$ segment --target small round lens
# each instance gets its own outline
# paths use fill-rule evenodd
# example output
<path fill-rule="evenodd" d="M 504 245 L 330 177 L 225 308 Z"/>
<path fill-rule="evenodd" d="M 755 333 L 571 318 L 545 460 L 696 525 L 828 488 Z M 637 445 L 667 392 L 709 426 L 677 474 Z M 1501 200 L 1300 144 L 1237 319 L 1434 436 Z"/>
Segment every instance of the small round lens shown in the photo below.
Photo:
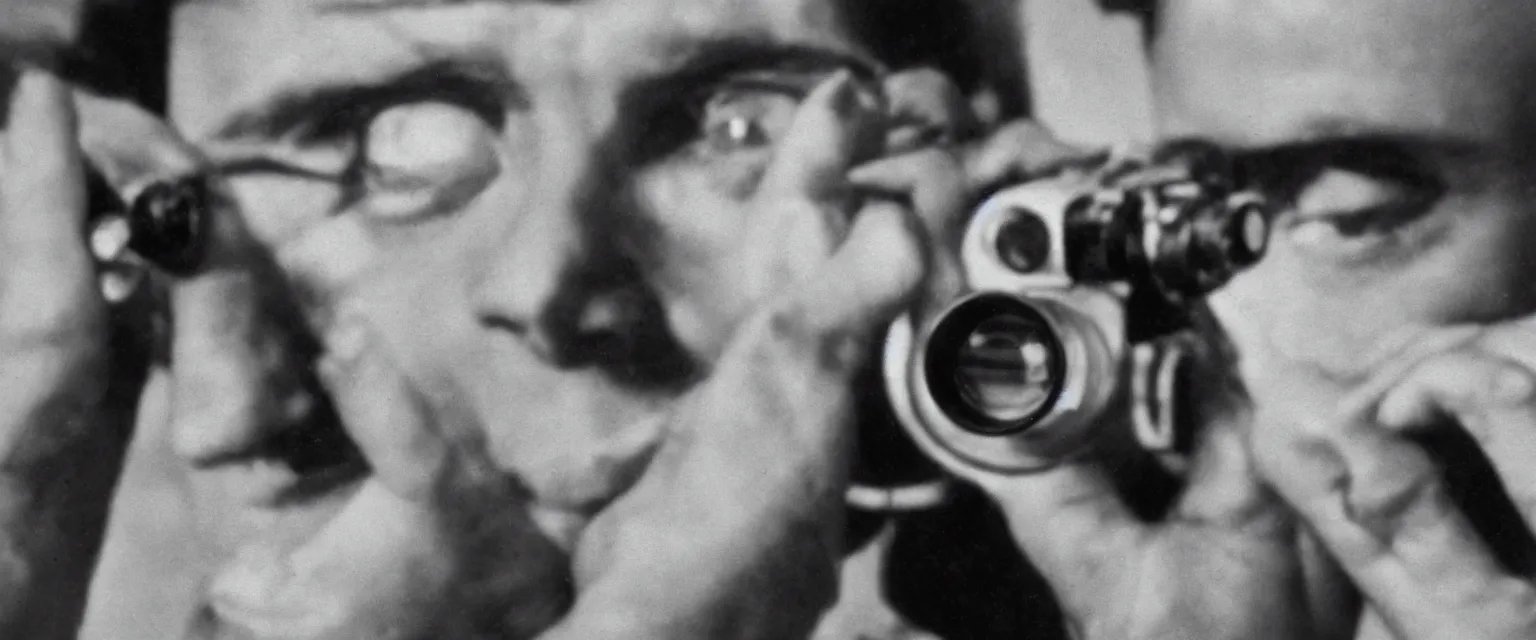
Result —
<path fill-rule="evenodd" d="M 979 433 L 1000 435 L 1024 431 L 1051 410 L 1060 392 L 1065 365 L 1058 337 L 1044 316 L 1022 301 L 1012 297 L 990 296 L 975 299 L 954 309 L 936 329 L 928 345 L 928 380 L 935 399 L 961 426 Z"/>
<path fill-rule="evenodd" d="M 1052 374 L 1053 356 L 1042 327 L 1031 319 L 1013 315 L 1005 315 L 982 321 L 960 347 L 954 377 L 956 388 L 962 398 L 979 412 L 998 422 L 1017 422 L 1036 414 L 1051 399 L 1054 382 Z"/>
<path fill-rule="evenodd" d="M 1001 262 L 1015 272 L 1022 274 L 1034 273 L 1047 265 L 1051 251 L 1051 231 L 1038 214 L 1024 209 L 1013 210 L 1013 217 L 1005 222 L 998 228 L 995 244 L 995 249 Z"/>

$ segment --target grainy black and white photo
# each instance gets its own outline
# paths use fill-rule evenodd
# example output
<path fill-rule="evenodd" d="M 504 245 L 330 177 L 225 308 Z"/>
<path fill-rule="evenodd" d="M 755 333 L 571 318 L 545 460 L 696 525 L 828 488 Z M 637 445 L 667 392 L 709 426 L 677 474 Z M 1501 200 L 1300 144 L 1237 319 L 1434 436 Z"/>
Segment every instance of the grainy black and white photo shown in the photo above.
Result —
<path fill-rule="evenodd" d="M 0 0 L 0 640 L 1536 640 L 1536 3 L 1529 0 Z"/>

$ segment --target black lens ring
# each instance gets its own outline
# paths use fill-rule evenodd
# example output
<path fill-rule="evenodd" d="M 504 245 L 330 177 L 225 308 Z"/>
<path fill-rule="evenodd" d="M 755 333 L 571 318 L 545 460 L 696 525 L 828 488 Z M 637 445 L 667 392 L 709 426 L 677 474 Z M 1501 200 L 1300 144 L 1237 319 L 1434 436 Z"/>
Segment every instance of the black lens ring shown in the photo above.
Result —
<path fill-rule="evenodd" d="M 1053 411 L 1064 389 L 1066 366 L 1065 350 L 1049 319 L 1032 306 L 1015 297 L 1003 294 L 989 294 L 971 298 L 952 308 L 931 332 L 922 355 L 925 376 L 929 393 L 940 409 L 962 429 L 984 436 L 1005 436 L 1018 434 L 1028 430 Z M 954 373 L 957 369 L 963 345 L 984 321 L 1004 315 L 1015 315 L 1037 323 L 1048 330 L 1041 335 L 1049 337 L 1044 342 L 1050 351 L 1049 368 L 1051 383 L 1047 398 L 1036 411 L 1023 418 L 1015 420 L 998 420 L 967 401 L 955 381 Z"/>

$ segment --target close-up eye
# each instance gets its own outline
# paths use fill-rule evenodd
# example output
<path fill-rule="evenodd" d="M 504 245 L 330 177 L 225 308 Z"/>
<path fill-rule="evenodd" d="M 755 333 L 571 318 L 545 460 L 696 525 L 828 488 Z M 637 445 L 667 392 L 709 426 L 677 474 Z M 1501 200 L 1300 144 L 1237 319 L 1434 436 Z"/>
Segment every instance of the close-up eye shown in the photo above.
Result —
<path fill-rule="evenodd" d="M 710 154 L 726 154 L 735 152 L 768 149 L 782 139 L 790 126 L 800 101 L 800 96 L 783 89 L 749 84 L 727 84 L 716 90 L 699 106 L 698 122 L 700 150 Z"/>
<path fill-rule="evenodd" d="M 1407 222 L 1426 211 L 1444 193 L 1445 185 L 1429 165 L 1406 150 L 1393 145 L 1383 144 L 1343 144 L 1325 153 L 1310 180 L 1294 194 L 1294 203 L 1300 216 L 1334 220 L 1346 231 L 1363 231 L 1373 227 L 1386 227 Z"/>
<path fill-rule="evenodd" d="M 453 211 L 483 190 L 499 172 L 501 163 L 497 153 L 498 131 L 474 110 L 448 102 L 423 101 L 395 105 L 378 111 L 359 133 L 356 162 L 353 169 L 353 200 L 367 214 L 381 220 L 404 222 Z"/>
<path fill-rule="evenodd" d="M 1386 142 L 1347 141 L 1315 147 L 1299 153 L 1283 153 L 1267 160 L 1255 176 L 1264 187 L 1289 203 L 1294 214 L 1288 227 L 1291 242 L 1301 249 L 1331 255 L 1351 255 L 1372 250 L 1399 238 L 1435 207 L 1447 188 L 1432 166 L 1401 145 Z"/>

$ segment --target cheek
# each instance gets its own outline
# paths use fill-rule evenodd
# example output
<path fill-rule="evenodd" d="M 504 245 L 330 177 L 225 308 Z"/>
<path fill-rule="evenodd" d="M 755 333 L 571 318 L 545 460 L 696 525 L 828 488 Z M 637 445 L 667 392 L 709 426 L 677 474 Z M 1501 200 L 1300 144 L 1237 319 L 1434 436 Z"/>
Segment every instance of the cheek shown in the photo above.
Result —
<path fill-rule="evenodd" d="M 342 193 L 336 185 L 320 181 L 300 181 L 289 178 L 248 176 L 229 181 L 228 186 L 240 206 L 242 218 L 253 235 L 265 245 L 280 246 L 323 223 Z"/>
<path fill-rule="evenodd" d="M 1270 257 L 1211 298 L 1211 303 L 1243 354 L 1245 375 L 1252 381 L 1269 381 L 1290 391 L 1307 379 L 1329 388 L 1356 383 L 1382 361 L 1424 333 L 1454 324 L 1492 322 L 1528 313 L 1536 304 L 1532 283 L 1536 271 L 1526 241 L 1536 232 L 1536 219 L 1509 201 L 1456 204 L 1450 215 L 1459 216 L 1443 238 L 1408 261 L 1388 267 L 1351 269 L 1331 268 L 1296 252 L 1284 242 L 1277 242 Z"/>

